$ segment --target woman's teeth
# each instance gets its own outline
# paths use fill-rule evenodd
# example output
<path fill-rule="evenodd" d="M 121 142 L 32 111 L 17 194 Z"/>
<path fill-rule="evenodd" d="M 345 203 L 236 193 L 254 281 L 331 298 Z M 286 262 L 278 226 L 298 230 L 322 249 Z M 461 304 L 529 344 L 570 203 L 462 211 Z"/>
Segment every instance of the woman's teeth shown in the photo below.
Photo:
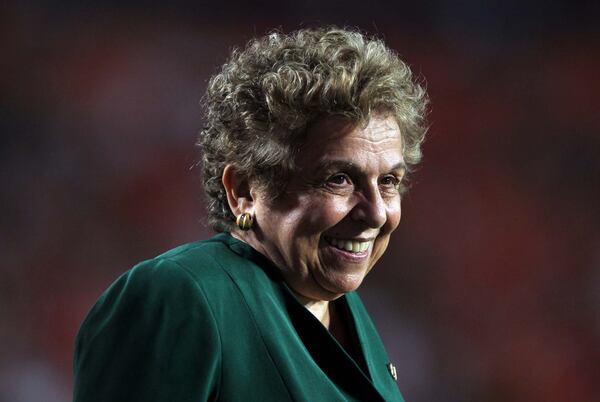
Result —
<path fill-rule="evenodd" d="M 330 244 L 337 248 L 341 249 L 345 251 L 357 253 L 358 252 L 362 252 L 366 251 L 369 247 L 371 241 L 365 241 L 345 240 L 330 238 L 326 238 Z"/>

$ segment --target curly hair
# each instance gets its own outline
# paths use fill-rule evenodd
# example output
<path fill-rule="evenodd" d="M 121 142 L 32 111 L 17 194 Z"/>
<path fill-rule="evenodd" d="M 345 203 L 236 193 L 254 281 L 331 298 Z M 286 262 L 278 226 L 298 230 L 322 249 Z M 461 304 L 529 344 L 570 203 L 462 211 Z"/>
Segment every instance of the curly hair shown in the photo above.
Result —
<path fill-rule="evenodd" d="M 393 115 L 399 124 L 404 146 L 403 155 L 409 170 L 421 160 L 421 145 L 426 131 L 425 118 L 428 100 L 423 86 L 416 82 L 408 66 L 380 40 L 366 37 L 358 31 L 334 28 L 302 29 L 290 34 L 274 32 L 264 37 L 251 40 L 244 50 L 234 50 L 228 62 L 210 79 L 204 100 L 206 109 L 206 126 L 201 132 L 197 143 L 202 149 L 203 184 L 207 197 L 209 224 L 217 231 L 229 231 L 235 220 L 229 208 L 225 191 L 221 181 L 224 167 L 231 163 L 237 172 L 259 183 L 276 197 L 281 194 L 290 174 L 294 172 L 294 160 L 309 125 L 323 115 L 341 115 L 359 122 L 367 122 L 372 113 L 384 112 Z"/>

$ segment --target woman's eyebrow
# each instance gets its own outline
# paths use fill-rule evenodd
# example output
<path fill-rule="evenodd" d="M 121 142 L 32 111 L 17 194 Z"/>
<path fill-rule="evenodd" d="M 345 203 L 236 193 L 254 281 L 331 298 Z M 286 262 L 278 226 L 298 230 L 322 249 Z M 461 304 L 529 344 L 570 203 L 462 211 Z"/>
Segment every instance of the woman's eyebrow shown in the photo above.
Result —
<path fill-rule="evenodd" d="M 361 170 L 355 163 L 349 161 L 343 160 L 326 160 L 319 163 L 314 171 L 319 172 L 335 171 L 337 170 L 351 172 L 357 172 Z M 400 161 L 400 162 L 392 166 L 389 170 L 390 172 L 397 171 L 406 172 L 407 166 L 404 161 Z"/>
<path fill-rule="evenodd" d="M 390 171 L 394 171 L 398 170 L 402 172 L 404 174 L 407 170 L 407 166 L 405 162 L 403 161 L 402 161 L 398 163 L 391 168 Z"/>
<path fill-rule="evenodd" d="M 358 171 L 360 170 L 358 166 L 352 162 L 343 160 L 326 160 L 319 163 L 316 168 L 315 171 L 319 172 L 339 170 L 344 171 Z"/>

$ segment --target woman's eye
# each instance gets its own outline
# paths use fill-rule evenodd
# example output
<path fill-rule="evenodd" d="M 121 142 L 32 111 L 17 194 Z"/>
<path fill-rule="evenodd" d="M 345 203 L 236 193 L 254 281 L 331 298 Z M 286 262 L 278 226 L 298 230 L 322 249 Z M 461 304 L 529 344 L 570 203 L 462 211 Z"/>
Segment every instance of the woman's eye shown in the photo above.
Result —
<path fill-rule="evenodd" d="M 328 184 L 334 185 L 338 186 L 343 185 L 350 183 L 350 180 L 348 176 L 344 174 L 335 174 L 327 179 Z"/>
<path fill-rule="evenodd" d="M 395 176 L 385 176 L 380 179 L 380 185 L 390 188 L 399 189 L 401 181 Z"/>

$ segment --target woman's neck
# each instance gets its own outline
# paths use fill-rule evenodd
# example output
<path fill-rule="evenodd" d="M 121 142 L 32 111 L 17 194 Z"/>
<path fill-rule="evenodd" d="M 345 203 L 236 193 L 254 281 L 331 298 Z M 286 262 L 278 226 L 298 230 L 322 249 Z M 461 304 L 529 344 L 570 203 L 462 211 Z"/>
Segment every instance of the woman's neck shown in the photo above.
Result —
<path fill-rule="evenodd" d="M 308 300 L 300 296 L 296 295 L 300 302 L 327 328 L 329 329 L 330 324 L 331 320 L 330 309 L 330 305 L 329 301 L 320 301 Z"/>
<path fill-rule="evenodd" d="M 331 322 L 330 302 L 326 300 L 315 300 L 307 298 L 292 290 L 299 302 L 307 308 L 328 330 Z M 233 229 L 230 233 L 233 237 L 248 244 L 261 254 L 267 256 L 267 254 L 257 241 L 246 233 L 240 233 Z"/>

